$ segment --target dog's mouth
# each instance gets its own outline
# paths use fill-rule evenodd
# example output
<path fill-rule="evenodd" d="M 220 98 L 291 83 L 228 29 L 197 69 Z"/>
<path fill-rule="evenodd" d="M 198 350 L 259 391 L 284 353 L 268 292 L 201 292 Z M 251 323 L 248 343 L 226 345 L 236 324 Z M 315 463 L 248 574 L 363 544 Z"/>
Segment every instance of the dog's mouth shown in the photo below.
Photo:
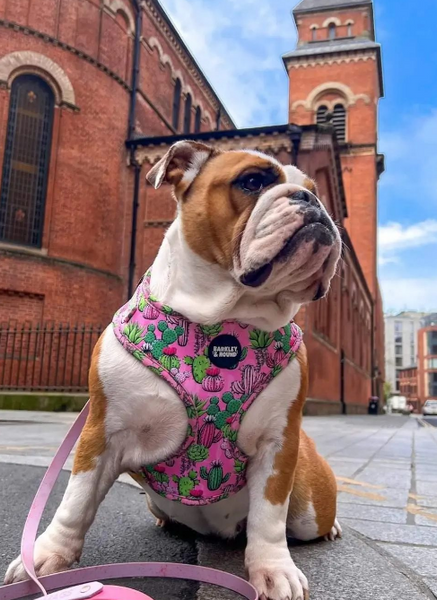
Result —
<path fill-rule="evenodd" d="M 334 232 L 324 224 L 319 222 L 313 222 L 302 226 L 286 240 L 281 250 L 269 261 L 260 267 L 245 273 L 239 278 L 240 283 L 249 287 L 257 288 L 263 285 L 269 278 L 272 272 L 275 263 L 284 263 L 290 259 L 297 250 L 301 243 L 312 241 L 314 242 L 313 253 L 317 252 L 320 246 L 329 246 L 333 245 L 335 238 Z"/>

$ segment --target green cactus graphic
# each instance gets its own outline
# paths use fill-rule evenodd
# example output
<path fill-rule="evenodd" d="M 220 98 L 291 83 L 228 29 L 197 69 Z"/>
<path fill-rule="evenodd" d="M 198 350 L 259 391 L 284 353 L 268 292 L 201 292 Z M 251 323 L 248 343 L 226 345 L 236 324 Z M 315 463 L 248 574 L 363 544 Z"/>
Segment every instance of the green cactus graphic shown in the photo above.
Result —
<path fill-rule="evenodd" d="M 169 349 L 165 348 L 164 347 L 163 354 L 159 359 L 160 362 L 166 370 L 171 371 L 173 368 L 178 369 L 180 365 L 180 360 L 173 354 L 166 354 L 166 350 L 173 350 L 173 348 Z"/>
<path fill-rule="evenodd" d="M 223 327 L 221 323 L 217 323 L 219 324 L 209 325 L 201 325 L 200 327 L 202 331 L 205 335 L 209 337 L 216 336 L 222 331 L 222 327 Z"/>
<path fill-rule="evenodd" d="M 253 329 L 249 334 L 250 343 L 251 347 L 255 350 L 268 348 L 273 341 L 273 339 L 268 332 L 263 331 L 258 329 Z"/>
<path fill-rule="evenodd" d="M 143 339 L 144 331 L 141 327 L 134 323 L 130 323 L 126 325 L 123 331 L 124 334 L 132 344 L 136 345 L 140 343 Z"/>
<path fill-rule="evenodd" d="M 183 477 L 179 477 L 174 474 L 172 478 L 174 482 L 178 484 L 179 495 L 186 497 L 189 496 L 191 491 L 199 482 L 197 478 L 197 473 L 194 471 L 190 471 L 188 476 Z"/>
<path fill-rule="evenodd" d="M 215 417 L 215 424 L 218 429 L 222 429 L 225 427 L 227 419 L 232 415 L 226 410 L 218 413 Z"/>
<path fill-rule="evenodd" d="M 194 358 L 190 356 L 186 356 L 184 359 L 185 364 L 191 365 L 192 369 L 193 376 L 195 381 L 200 384 L 206 376 L 206 369 L 210 367 L 210 360 L 205 355 L 201 355 Z"/>
<path fill-rule="evenodd" d="M 204 466 L 200 468 L 200 477 L 207 481 L 207 486 L 210 491 L 214 491 L 218 489 L 222 484 L 227 482 L 230 477 L 230 472 L 223 476 L 223 469 L 222 464 L 218 461 L 213 461 L 209 470 L 209 472 Z"/>
<path fill-rule="evenodd" d="M 207 414 L 211 416 L 213 416 L 217 415 L 220 411 L 219 407 L 217 406 L 219 402 L 219 397 L 215 396 L 210 399 L 210 405 L 207 410 Z"/>
<path fill-rule="evenodd" d="M 290 350 L 291 330 L 291 325 L 287 324 L 283 329 L 284 333 L 278 330 L 274 332 L 274 339 L 276 342 L 280 342 L 285 353 L 288 354 Z"/>
<path fill-rule="evenodd" d="M 144 296 L 144 295 L 141 294 L 138 304 L 138 309 L 142 312 L 143 312 L 146 305 L 146 300 Z"/>
<path fill-rule="evenodd" d="M 147 470 L 157 482 L 162 483 L 168 483 L 169 479 L 168 475 L 160 470 L 155 470 L 154 466 L 147 466 L 146 468 Z"/>
<path fill-rule="evenodd" d="M 206 413 L 205 407 L 206 401 L 202 401 L 195 395 L 193 395 L 192 398 L 193 405 L 187 406 L 187 414 L 189 419 L 193 419 L 198 418 L 202 416 Z"/>
<path fill-rule="evenodd" d="M 198 444 L 191 444 L 187 451 L 188 458 L 194 462 L 201 462 L 207 459 L 209 455 L 209 450 L 205 446 Z"/>
<path fill-rule="evenodd" d="M 158 322 L 157 328 L 152 324 L 148 325 L 148 331 L 144 337 L 144 341 L 150 349 L 152 355 L 156 360 L 160 360 L 164 353 L 164 349 L 171 344 L 173 344 L 183 332 L 183 328 L 178 326 L 173 329 L 169 327 L 166 321 L 162 320 Z M 161 334 L 161 338 L 158 337 L 158 330 Z"/>
<path fill-rule="evenodd" d="M 237 459 L 235 459 L 234 462 L 234 472 L 238 474 L 240 474 L 245 471 L 246 467 L 246 463 L 241 461 Z"/>

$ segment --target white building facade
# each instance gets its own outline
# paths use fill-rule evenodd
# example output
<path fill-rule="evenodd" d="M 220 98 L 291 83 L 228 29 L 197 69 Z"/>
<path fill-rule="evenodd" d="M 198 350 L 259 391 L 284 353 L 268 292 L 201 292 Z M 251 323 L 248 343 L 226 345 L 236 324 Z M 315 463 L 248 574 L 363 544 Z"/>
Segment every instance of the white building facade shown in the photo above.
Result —
<path fill-rule="evenodd" d="M 411 366 L 417 365 L 417 332 L 423 325 L 423 320 L 427 313 L 411 311 L 407 311 L 394 315 L 385 315 L 385 379 L 391 384 L 393 393 L 399 393 L 399 369 Z"/>

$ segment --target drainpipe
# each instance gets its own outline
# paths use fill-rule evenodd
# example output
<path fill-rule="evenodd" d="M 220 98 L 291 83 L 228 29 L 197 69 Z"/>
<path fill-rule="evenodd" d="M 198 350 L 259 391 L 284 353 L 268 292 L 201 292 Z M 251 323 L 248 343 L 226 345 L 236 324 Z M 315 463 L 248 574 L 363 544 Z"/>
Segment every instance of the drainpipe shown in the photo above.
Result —
<path fill-rule="evenodd" d="M 142 10 L 139 0 L 133 0 L 136 8 L 135 31 L 133 62 L 130 102 L 128 124 L 128 140 L 133 139 L 135 132 L 135 124 L 136 106 L 140 66 L 140 48 L 142 25 Z M 141 166 L 135 158 L 135 148 L 132 147 L 130 154 L 130 163 L 134 168 L 134 186 L 132 206 L 132 214 L 131 237 L 129 265 L 128 280 L 128 299 L 132 296 L 134 289 L 135 267 L 137 231 Z"/>
<path fill-rule="evenodd" d="M 135 269 L 136 265 L 135 260 L 137 233 L 137 226 L 139 202 L 140 181 L 141 171 L 141 166 L 135 158 L 132 157 L 134 169 L 134 189 L 133 196 L 132 219 L 131 234 L 130 257 L 129 267 L 128 286 L 128 299 L 131 298 L 134 291 L 134 285 Z"/>
<path fill-rule="evenodd" d="M 302 133 L 302 129 L 296 126 L 292 126 L 290 133 L 291 147 L 291 154 L 292 164 L 297 166 L 297 163 L 300 145 Z"/>

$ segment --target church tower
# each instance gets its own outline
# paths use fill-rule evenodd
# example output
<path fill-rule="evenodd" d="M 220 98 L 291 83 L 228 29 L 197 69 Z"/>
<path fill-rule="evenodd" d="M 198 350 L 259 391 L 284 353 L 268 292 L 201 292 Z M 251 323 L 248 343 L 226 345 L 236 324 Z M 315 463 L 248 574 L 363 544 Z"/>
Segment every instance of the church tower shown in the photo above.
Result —
<path fill-rule="evenodd" d="M 302 0 L 293 11 L 298 33 L 298 48 L 282 57 L 289 76 L 289 122 L 301 125 L 330 123 L 335 129 L 340 151 L 348 214 L 345 225 L 351 238 L 369 287 L 374 298 L 377 294 L 377 180 L 383 169 L 383 156 L 377 153 L 377 112 L 378 100 L 383 94 L 383 85 L 380 46 L 375 41 L 372 0 Z"/>

